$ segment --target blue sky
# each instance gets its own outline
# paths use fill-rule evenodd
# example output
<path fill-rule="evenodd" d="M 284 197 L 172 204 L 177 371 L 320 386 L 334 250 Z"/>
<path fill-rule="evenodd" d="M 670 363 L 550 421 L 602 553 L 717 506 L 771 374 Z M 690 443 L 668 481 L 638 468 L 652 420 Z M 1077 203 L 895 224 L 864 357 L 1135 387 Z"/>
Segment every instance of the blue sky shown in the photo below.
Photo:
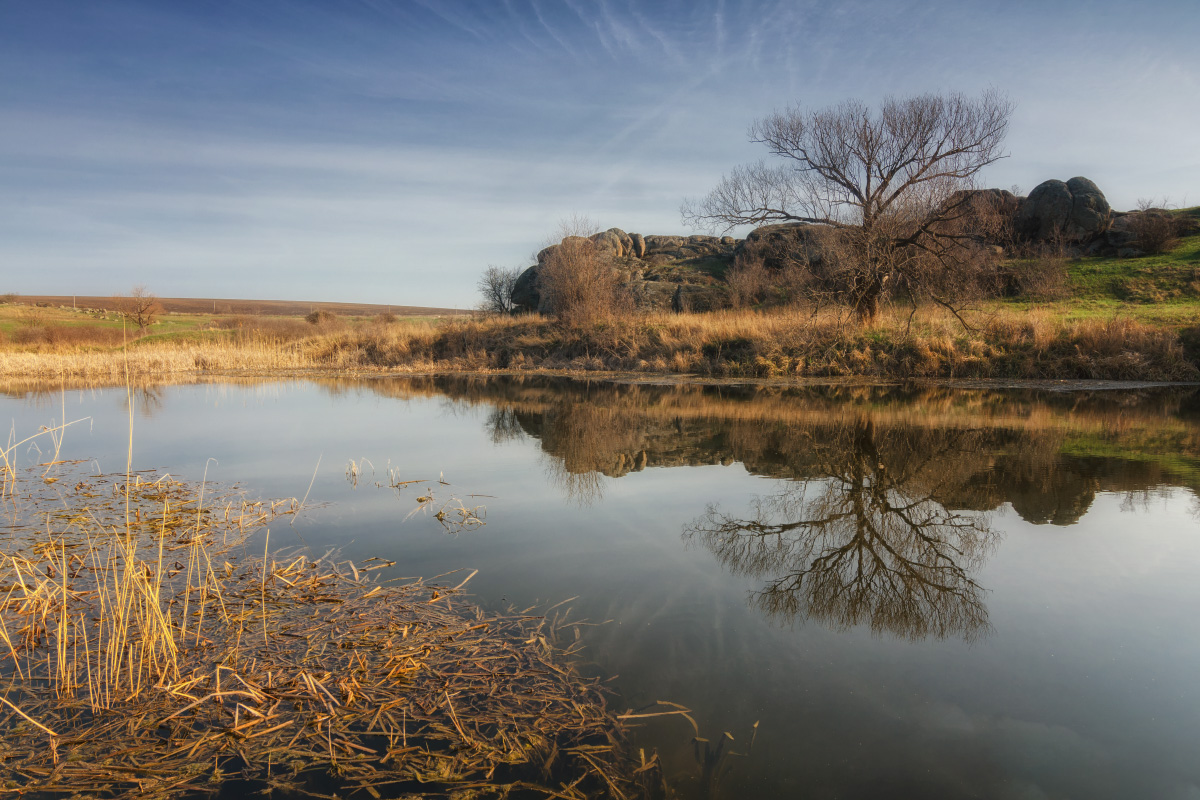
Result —
<path fill-rule="evenodd" d="M 984 175 L 986 184 L 1028 190 L 1045 178 L 1091 177 L 1120 210 L 1147 196 L 1200 205 L 1200 3 L 1181 2 L 737 2 L 733 0 L 649 3 L 590 0 L 235 2 L 0 0 L 0 292 L 109 295 L 142 283 L 161 295 L 301 299 L 463 307 L 476 303 L 474 281 L 486 265 L 523 266 L 565 216 L 581 213 L 603 226 L 645 233 L 685 233 L 677 211 L 682 198 L 704 194 L 732 166 L 761 156 L 745 133 L 754 118 L 794 102 L 815 106 L 931 91 L 1001 89 L 1017 103 L 1004 160 Z"/>

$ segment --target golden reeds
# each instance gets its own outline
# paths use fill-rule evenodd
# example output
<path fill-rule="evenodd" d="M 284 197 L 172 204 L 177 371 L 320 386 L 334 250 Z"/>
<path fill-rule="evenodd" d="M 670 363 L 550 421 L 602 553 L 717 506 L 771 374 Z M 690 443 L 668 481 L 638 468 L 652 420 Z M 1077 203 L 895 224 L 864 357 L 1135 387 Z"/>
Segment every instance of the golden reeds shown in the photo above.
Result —
<path fill-rule="evenodd" d="M 574 667 L 580 632 L 560 609 L 552 618 L 530 612 L 489 615 L 461 599 L 460 587 L 433 587 L 419 580 L 393 584 L 372 579 L 388 562 L 352 564 L 270 549 L 267 533 L 261 557 L 249 555 L 250 535 L 300 504 L 268 504 L 226 495 L 203 497 L 196 488 L 162 475 L 88 476 L 61 464 L 55 476 L 28 471 L 6 499 L 7 524 L 0 537 L 0 793 L 86 793 L 114 797 L 166 797 L 215 789 L 228 778 L 251 779 L 260 788 L 321 794 L 333 790 L 366 796 L 504 796 L 519 790 L 546 797 L 635 796 L 653 771 L 636 774 L 598 681 L 582 677 Z M 563 647 L 556 642 L 563 631 L 574 634 Z"/>
<path fill-rule="evenodd" d="M 134 378 L 227 373 L 274 374 L 311 371 L 451 371 L 540 370 L 665 372 L 737 377 L 1020 378 L 1190 380 L 1200 375 L 1183 342 L 1192 335 L 1179 326 L 1154 325 L 1122 317 L 1075 319 L 1038 312 L 1003 308 L 972 316 L 973 329 L 964 328 L 952 317 L 924 310 L 891 309 L 866 326 L 851 323 L 837 310 L 759 312 L 744 310 L 694 314 L 640 313 L 584 327 L 565 326 L 536 315 L 444 321 L 440 326 L 369 323 L 328 328 L 314 326 L 284 335 L 246 329 L 235 337 L 198 342 L 142 341 L 126 348 L 129 374 Z M 61 376 L 119 383 L 125 378 L 122 350 L 61 347 L 23 348 L 11 345 L 0 349 L 0 375 L 58 380 Z"/>

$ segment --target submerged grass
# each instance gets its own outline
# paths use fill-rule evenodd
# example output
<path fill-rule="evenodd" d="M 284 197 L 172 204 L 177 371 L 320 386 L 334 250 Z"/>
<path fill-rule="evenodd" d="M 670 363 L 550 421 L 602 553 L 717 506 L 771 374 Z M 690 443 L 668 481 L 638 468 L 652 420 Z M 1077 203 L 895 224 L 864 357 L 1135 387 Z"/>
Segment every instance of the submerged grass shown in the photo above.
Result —
<path fill-rule="evenodd" d="M 585 798 L 638 796 L 656 773 L 653 758 L 636 773 L 600 682 L 578 672 L 579 628 L 564 612 L 487 614 L 464 600 L 460 587 L 434 587 L 420 580 L 389 584 L 372 578 L 386 563 L 375 560 L 359 565 L 270 549 L 268 529 L 259 550 L 251 535 L 300 506 L 294 499 L 272 504 L 212 493 L 165 476 L 132 473 L 117 476 L 85 475 L 80 466 L 53 462 L 22 471 L 5 462 L 0 562 L 0 795 L 83 794 L 110 797 L 170 797 L 218 790 L 231 781 L 251 781 L 246 787 L 321 795 Z"/>

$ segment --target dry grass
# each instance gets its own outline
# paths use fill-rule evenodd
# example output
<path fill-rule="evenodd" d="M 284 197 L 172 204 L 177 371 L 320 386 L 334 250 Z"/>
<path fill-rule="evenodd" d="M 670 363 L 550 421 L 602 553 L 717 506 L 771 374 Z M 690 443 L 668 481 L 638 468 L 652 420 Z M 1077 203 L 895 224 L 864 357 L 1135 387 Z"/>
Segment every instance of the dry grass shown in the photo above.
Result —
<path fill-rule="evenodd" d="M 269 549 L 269 531 L 252 556 L 250 535 L 279 515 L 296 511 L 296 500 L 265 504 L 204 490 L 166 477 L 87 475 L 80 466 L 52 462 L 21 471 L 5 459 L 0 547 L 0 790 L 19 794 L 44 793 L 118 797 L 169 797 L 217 790 L 230 779 L 246 788 L 353 796 L 522 796 L 572 798 L 638 795 L 655 769 L 633 773 L 616 719 L 607 709 L 599 682 L 581 677 L 574 667 L 580 632 L 561 609 L 552 617 L 533 613 L 485 614 L 462 599 L 458 590 L 412 581 L 398 585 L 371 580 L 382 561 L 356 565 Z M 562 631 L 575 634 L 565 650 L 556 643 Z"/>
<path fill-rule="evenodd" d="M 583 327 L 564 325 L 536 316 L 449 321 L 437 327 L 379 322 L 356 325 L 316 326 L 282 335 L 265 330 L 243 329 L 235 337 L 203 342 L 142 341 L 123 350 L 55 347 L 0 349 L 0 375 L 55 380 L 63 376 L 120 382 L 128 375 L 163 377 L 183 374 L 355 370 L 373 371 L 610 370 L 740 377 L 1017 378 L 1159 380 L 1191 380 L 1200 375 L 1187 342 L 1199 339 L 1192 328 L 1153 325 L 1120 316 L 1071 320 L 1047 312 L 1001 309 L 970 317 L 971 330 L 941 312 L 919 309 L 912 315 L 897 309 L 881 314 L 873 324 L 862 326 L 833 311 L 760 313 L 753 311 L 637 315 Z"/>

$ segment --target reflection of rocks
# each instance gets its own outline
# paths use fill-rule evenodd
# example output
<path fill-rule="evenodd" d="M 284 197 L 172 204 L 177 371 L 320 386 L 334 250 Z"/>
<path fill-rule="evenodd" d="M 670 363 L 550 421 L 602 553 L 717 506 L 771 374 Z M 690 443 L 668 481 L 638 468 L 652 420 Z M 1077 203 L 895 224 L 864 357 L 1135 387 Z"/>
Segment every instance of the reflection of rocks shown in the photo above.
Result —
<path fill-rule="evenodd" d="M 875 427 L 881 463 L 894 473 L 912 461 L 924 465 L 919 473 L 908 473 L 916 492 L 936 485 L 938 499 L 946 508 L 988 511 L 1010 502 L 1018 514 L 1032 523 L 1070 524 L 1086 513 L 1096 495 L 1105 492 L 1139 492 L 1163 486 L 1184 486 L 1200 493 L 1200 393 L 1190 388 L 1058 393 L 927 388 L 836 386 L 786 389 L 765 387 L 620 385 L 541 378 L 485 379 L 441 377 L 410 379 L 326 381 L 330 392 L 361 388 L 402 398 L 418 395 L 441 396 L 489 407 L 489 427 L 497 440 L 527 435 L 539 441 L 550 462 L 565 474 L 620 477 L 646 468 L 740 463 L 751 474 L 800 481 L 830 476 L 829 445 L 843 440 L 853 419 L 865 416 Z"/>
<path fill-rule="evenodd" d="M 1036 524 L 1068 525 L 1079 521 L 1094 501 L 1099 485 L 1098 479 L 1081 475 L 1068 469 L 1055 470 L 1053 478 L 1034 479 L 1024 483 L 1016 482 L 1007 489 L 1007 498 L 1016 512 L 1026 521 Z"/>
<path fill-rule="evenodd" d="M 852 396 L 837 400 L 839 389 L 815 389 L 780 395 L 750 389 L 612 386 L 575 395 L 568 391 L 534 391 L 535 403 L 495 398 L 495 402 L 516 402 L 521 429 L 541 442 L 542 449 L 567 473 L 594 472 L 614 479 L 647 468 L 741 463 L 751 474 L 802 481 L 827 476 L 826 443 L 840 441 L 848 424 L 843 416 Z M 1081 518 L 1101 491 L 1134 491 L 1182 480 L 1190 486 L 1190 474 L 1172 478 L 1163 466 L 1184 463 L 1190 451 L 1200 474 L 1200 431 L 1190 425 L 1175 439 L 1153 443 L 1164 454 L 1160 463 L 1142 453 L 1131 459 L 1090 459 L 1062 456 L 1069 431 L 1047 419 L 1047 407 L 1003 393 L 980 394 L 989 424 L 973 426 L 971 436 L 963 439 L 953 414 L 936 419 L 918 411 L 932 403 L 928 395 L 895 402 L 918 413 L 891 420 L 881 409 L 877 414 L 883 464 L 894 470 L 917 458 L 926 471 L 913 477 L 923 486 L 938 484 L 939 500 L 950 508 L 988 511 L 1009 503 L 1022 518 L 1031 523 L 1071 524 Z M 1116 419 L 1126 426 L 1138 403 L 1109 393 L 1097 396 L 1097 436 L 1108 436 Z M 1050 396 L 1077 412 L 1083 406 L 1080 395 Z M 1145 398 L 1174 397 L 1174 408 L 1186 394 L 1148 394 Z M 1001 418 L 1005 399 L 1015 407 L 1010 417 Z M 1151 403 L 1147 410 L 1153 420 L 1165 411 Z M 892 389 L 856 390 L 877 393 L 876 404 Z M 768 413 L 754 413 L 764 401 L 774 404 Z M 956 437 L 956 448 L 944 447 L 948 437 Z M 683 397 L 689 405 L 672 405 Z M 968 392 L 948 394 L 968 398 Z M 922 458 L 933 451 L 936 459 Z"/>

